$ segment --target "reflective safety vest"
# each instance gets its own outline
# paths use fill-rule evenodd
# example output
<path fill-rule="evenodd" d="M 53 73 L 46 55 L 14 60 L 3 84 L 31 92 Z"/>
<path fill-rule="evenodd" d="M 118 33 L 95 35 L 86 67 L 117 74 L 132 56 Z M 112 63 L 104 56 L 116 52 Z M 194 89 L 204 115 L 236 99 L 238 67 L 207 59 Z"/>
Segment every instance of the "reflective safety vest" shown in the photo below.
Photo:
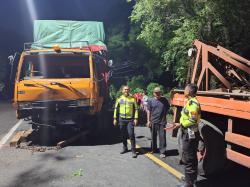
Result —
<path fill-rule="evenodd" d="M 181 115 L 180 122 L 182 126 L 186 128 L 191 126 L 196 125 L 199 123 L 201 116 L 201 110 L 200 105 L 197 99 L 194 97 L 195 98 L 190 98 L 188 99 L 186 104 L 182 110 Z"/>
<path fill-rule="evenodd" d="M 118 118 L 127 119 L 138 119 L 138 108 L 137 104 L 135 100 L 132 96 L 127 96 L 122 95 L 121 97 L 116 100 L 115 108 L 114 113 L 114 119 Z"/>

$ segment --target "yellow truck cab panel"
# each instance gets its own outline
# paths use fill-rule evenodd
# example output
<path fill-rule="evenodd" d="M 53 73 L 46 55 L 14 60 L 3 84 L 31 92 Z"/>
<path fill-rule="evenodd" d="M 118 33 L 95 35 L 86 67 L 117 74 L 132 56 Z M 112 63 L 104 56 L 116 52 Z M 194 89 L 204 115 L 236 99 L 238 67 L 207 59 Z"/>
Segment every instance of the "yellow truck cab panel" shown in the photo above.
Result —
<path fill-rule="evenodd" d="M 82 108 L 86 114 L 95 114 L 101 110 L 103 99 L 99 94 L 100 90 L 96 80 L 97 73 L 94 65 L 91 51 L 76 49 L 61 49 L 60 52 L 50 49 L 48 50 L 32 50 L 23 52 L 20 59 L 15 83 L 14 102 L 20 118 L 22 118 L 32 114 L 32 109 L 47 109 L 51 106 L 47 103 L 56 103 L 55 106 L 59 106 L 63 102 L 62 107 L 75 108 Z"/>

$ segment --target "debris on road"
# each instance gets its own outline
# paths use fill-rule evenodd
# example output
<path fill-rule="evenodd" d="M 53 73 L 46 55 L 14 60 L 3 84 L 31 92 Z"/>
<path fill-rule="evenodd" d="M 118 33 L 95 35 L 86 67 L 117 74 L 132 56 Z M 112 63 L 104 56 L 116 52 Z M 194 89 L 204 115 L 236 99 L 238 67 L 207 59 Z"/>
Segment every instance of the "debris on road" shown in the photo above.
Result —
<path fill-rule="evenodd" d="M 76 141 L 82 137 L 86 136 L 89 132 L 87 131 L 83 131 L 85 132 L 79 132 L 81 133 L 77 134 L 70 138 L 66 140 L 60 141 L 58 144 L 57 142 L 57 147 L 62 148 Z"/>
<path fill-rule="evenodd" d="M 74 172 L 72 175 L 73 176 L 83 176 L 83 171 L 84 170 L 80 169 L 79 170 Z"/>
<path fill-rule="evenodd" d="M 30 150 L 32 153 L 37 152 L 43 152 L 51 150 L 56 150 L 57 152 L 60 148 L 55 146 L 53 147 L 38 146 L 35 145 L 31 146 L 26 145 L 23 145 L 18 147 L 19 149 L 23 149 Z"/>
<path fill-rule="evenodd" d="M 30 135 L 32 134 L 33 130 L 31 129 L 24 131 L 18 131 L 15 135 L 10 142 L 10 147 L 17 147 L 19 146 L 21 142 L 27 141 Z"/>
<path fill-rule="evenodd" d="M 33 152 L 44 152 L 48 150 L 58 150 L 71 144 L 82 138 L 89 134 L 89 131 L 80 132 L 64 140 L 60 140 L 57 144 L 50 146 L 44 146 L 40 144 L 37 141 L 37 137 L 39 133 L 31 129 L 30 129 L 28 130 L 17 131 L 16 133 L 13 137 L 10 142 L 10 147 L 15 147 L 15 148 L 31 150 L 33 154 Z"/>

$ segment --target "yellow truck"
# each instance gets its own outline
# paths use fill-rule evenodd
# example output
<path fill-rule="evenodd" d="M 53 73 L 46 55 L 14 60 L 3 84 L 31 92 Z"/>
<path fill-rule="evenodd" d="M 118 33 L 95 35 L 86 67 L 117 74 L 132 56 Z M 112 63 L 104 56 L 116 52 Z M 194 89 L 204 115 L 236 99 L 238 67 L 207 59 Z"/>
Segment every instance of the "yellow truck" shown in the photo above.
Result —
<path fill-rule="evenodd" d="M 15 82 L 14 87 L 14 105 L 16 109 L 17 119 L 31 119 L 33 128 L 44 124 L 54 126 L 71 120 L 82 125 L 90 118 L 95 118 L 100 112 L 108 99 L 108 80 L 109 76 L 108 67 L 112 61 L 108 61 L 107 50 L 104 41 L 104 32 L 103 23 L 98 22 L 65 21 L 47 20 L 38 20 L 34 22 L 34 43 L 24 45 L 24 50 L 21 54 L 16 63 L 12 62 L 16 68 Z M 13 62 L 15 58 L 10 58 Z"/>

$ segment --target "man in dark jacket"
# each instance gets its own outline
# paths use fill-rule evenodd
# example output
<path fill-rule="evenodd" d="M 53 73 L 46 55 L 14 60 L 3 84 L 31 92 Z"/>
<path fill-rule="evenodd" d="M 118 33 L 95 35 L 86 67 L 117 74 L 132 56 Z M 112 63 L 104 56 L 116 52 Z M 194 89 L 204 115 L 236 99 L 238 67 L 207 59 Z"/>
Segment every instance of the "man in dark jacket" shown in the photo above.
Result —
<path fill-rule="evenodd" d="M 159 141 L 160 155 L 161 159 L 166 157 L 166 133 L 164 129 L 167 123 L 166 116 L 169 109 L 169 103 L 165 97 L 162 97 L 162 92 L 160 88 L 161 87 L 155 87 L 153 93 L 154 97 L 148 101 L 147 120 L 147 126 L 152 129 L 151 130 L 151 134 L 152 142 L 151 144 L 152 152 L 156 152 L 157 150 L 157 134 L 159 134 Z"/>

